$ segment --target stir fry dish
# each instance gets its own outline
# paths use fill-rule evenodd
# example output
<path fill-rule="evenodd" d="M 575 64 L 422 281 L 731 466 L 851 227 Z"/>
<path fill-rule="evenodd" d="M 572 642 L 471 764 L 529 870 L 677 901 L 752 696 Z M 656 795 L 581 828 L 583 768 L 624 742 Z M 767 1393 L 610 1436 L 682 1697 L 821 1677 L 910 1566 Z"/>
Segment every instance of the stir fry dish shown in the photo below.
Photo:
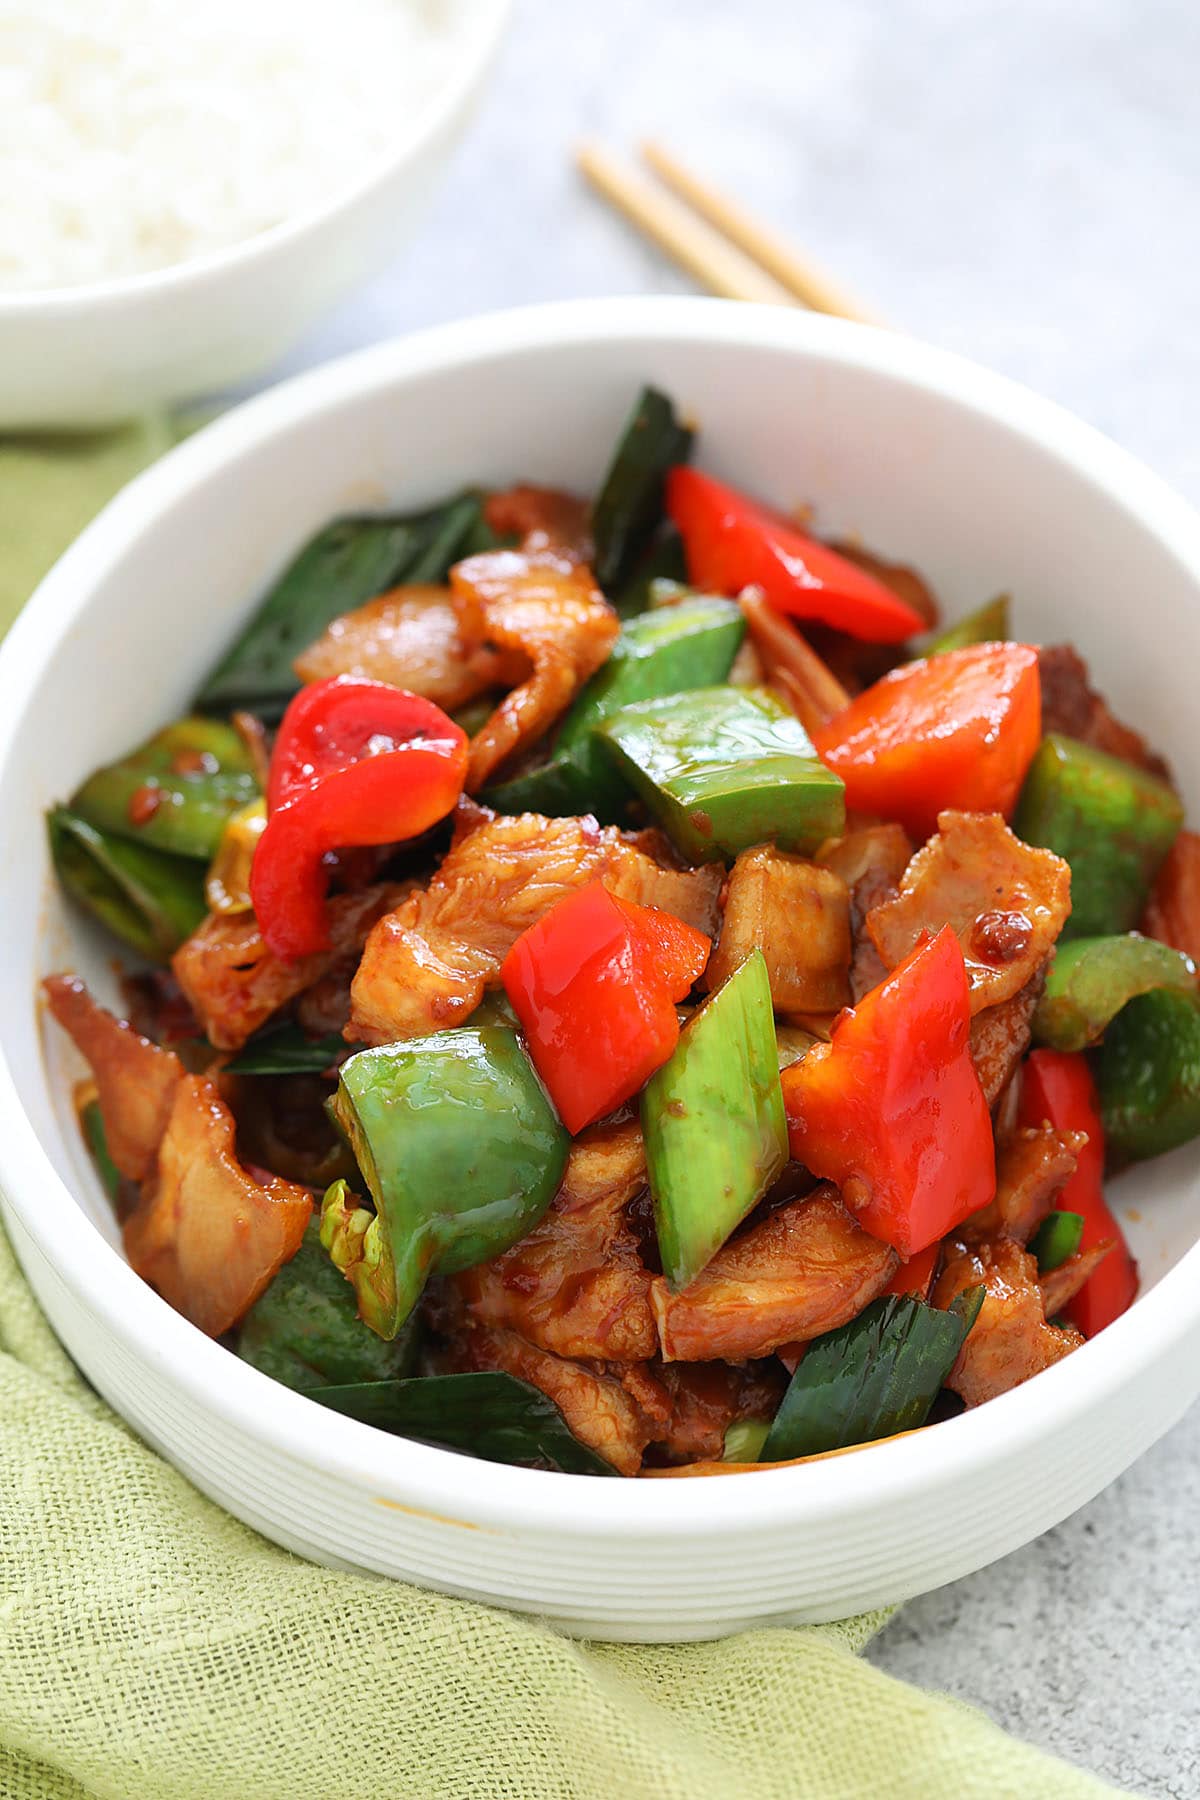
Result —
<path fill-rule="evenodd" d="M 43 983 L 49 1011 L 91 1068 L 76 1097 L 83 1134 L 121 1221 L 128 1262 L 174 1309 L 266 1375 L 372 1427 L 495 1460 L 586 1475 L 694 1476 L 793 1462 L 917 1429 L 1000 1395 L 1070 1355 L 1131 1305 L 1139 1282 L 1105 1179 L 1200 1133 L 1200 851 L 1165 763 L 1097 694 L 1078 651 L 1013 638 L 1006 597 L 939 631 L 935 599 L 916 572 L 811 530 L 690 465 L 693 434 L 661 392 L 642 392 L 593 499 L 527 485 L 462 493 L 416 514 L 336 519 L 300 551 L 196 695 L 193 711 L 89 777 L 47 820 L 61 886 L 129 951 L 120 1020 L 68 973 Z"/>

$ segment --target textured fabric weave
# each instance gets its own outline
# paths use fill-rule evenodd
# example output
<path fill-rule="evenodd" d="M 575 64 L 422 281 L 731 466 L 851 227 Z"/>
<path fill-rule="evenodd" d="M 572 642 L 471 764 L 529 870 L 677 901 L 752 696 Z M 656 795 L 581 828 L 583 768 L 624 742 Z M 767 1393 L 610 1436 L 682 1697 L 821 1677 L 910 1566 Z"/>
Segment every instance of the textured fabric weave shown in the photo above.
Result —
<path fill-rule="evenodd" d="M 858 1800 L 1097 1800 L 1115 1790 L 1008 1737 L 972 1708 L 908 1688 L 864 1664 L 856 1654 L 885 1620 L 877 1614 L 807 1631 L 760 1630 L 714 1644 L 667 1647 L 583 1646 L 533 1621 L 379 1579 L 318 1568 L 290 1556 L 222 1513 L 136 1438 L 81 1380 L 52 1335 L 0 1235 L 0 1797 L 4 1800 L 590 1800 Z M 35 579 L 89 516 L 170 434 L 134 427 L 118 436 L 73 444 L 0 444 L 0 620 L 7 624 Z"/>
<path fill-rule="evenodd" d="M 171 446 L 177 436 L 170 423 L 150 418 L 115 431 L 85 436 L 40 436 L 0 438 L 0 630 L 6 629 L 43 574 L 108 499 L 153 459 Z"/>

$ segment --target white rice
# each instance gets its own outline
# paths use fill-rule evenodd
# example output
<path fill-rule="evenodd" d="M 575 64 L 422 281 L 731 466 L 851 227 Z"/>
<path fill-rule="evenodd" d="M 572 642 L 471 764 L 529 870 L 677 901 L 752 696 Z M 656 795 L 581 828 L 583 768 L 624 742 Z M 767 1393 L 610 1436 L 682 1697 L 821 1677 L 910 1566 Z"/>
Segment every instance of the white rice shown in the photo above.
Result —
<path fill-rule="evenodd" d="M 244 240 L 318 204 L 368 171 L 447 72 L 452 54 L 452 11 L 439 0 L 0 0 L 0 290 L 60 287 L 158 269 Z"/>

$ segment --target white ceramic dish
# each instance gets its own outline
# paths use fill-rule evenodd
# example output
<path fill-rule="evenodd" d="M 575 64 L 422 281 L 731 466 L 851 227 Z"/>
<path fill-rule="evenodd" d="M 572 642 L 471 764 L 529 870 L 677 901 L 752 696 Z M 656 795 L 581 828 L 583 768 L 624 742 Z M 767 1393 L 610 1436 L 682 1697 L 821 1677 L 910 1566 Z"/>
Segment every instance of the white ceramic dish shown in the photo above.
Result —
<path fill-rule="evenodd" d="M 1113 1479 L 1178 1417 L 1200 1388 L 1200 1156 L 1188 1148 L 1125 1179 L 1113 1192 L 1141 1258 L 1147 1292 L 1108 1332 L 1025 1387 L 924 1433 L 803 1467 L 718 1480 L 608 1482 L 488 1465 L 374 1432 L 275 1385 L 199 1334 L 131 1273 L 71 1118 L 62 1040 L 41 1038 L 34 973 L 69 962 L 107 989 L 109 946 L 87 937 L 50 891 L 40 813 L 86 771 L 176 712 L 273 572 L 314 528 L 347 507 L 433 499 L 464 480 L 543 479 L 590 489 L 638 382 L 656 380 L 702 421 L 704 463 L 779 502 L 816 501 L 821 524 L 917 563 L 956 611 L 1008 586 L 1023 634 L 1078 639 L 1122 712 L 1146 725 L 1173 758 L 1195 811 L 1200 792 L 1192 671 L 1200 664 L 1200 521 L 1154 477 L 1090 429 L 1010 383 L 902 338 L 796 313 L 702 300 L 636 300 L 572 304 L 483 319 L 366 352 L 279 388 L 213 425 L 130 486 L 51 573 L 0 652 L 0 865 L 5 872 L 5 954 L 0 972 L 0 1188 L 18 1255 L 65 1345 L 106 1398 L 206 1492 L 278 1541 L 317 1559 L 346 1562 L 551 1618 L 577 1633 L 624 1639 L 680 1639 L 725 1633 L 754 1622 L 816 1621 L 907 1597 L 978 1568 L 1055 1523 Z"/>
<path fill-rule="evenodd" d="M 97 426 L 227 387 L 258 372 L 282 356 L 337 300 L 388 262 L 418 223 L 425 203 L 479 92 L 510 9 L 511 0 L 446 0 L 447 32 L 451 42 L 446 79 L 397 125 L 395 143 L 385 159 L 372 162 L 354 185 L 321 197 L 311 210 L 224 250 L 150 273 L 75 287 L 0 294 L 0 429 Z"/>

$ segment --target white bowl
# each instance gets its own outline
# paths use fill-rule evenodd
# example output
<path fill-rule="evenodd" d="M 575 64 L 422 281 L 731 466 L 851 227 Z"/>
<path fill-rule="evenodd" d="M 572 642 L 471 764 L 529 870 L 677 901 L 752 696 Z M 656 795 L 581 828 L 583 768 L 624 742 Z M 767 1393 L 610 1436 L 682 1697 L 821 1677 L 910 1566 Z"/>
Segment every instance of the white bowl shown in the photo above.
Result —
<path fill-rule="evenodd" d="M 448 0 L 446 76 L 397 123 L 395 142 L 385 158 L 373 160 L 354 184 L 322 197 L 312 209 L 225 249 L 148 273 L 71 287 L 0 294 L 0 429 L 97 426 L 214 391 L 247 378 L 277 360 L 344 294 L 386 265 L 419 221 L 423 206 L 467 118 L 499 40 L 512 0 Z"/>
<path fill-rule="evenodd" d="M 1167 749 L 1195 805 L 1200 793 L 1193 672 L 1200 663 L 1200 520 L 1146 471 L 1086 426 L 1004 380 L 900 337 L 793 312 L 702 300 L 650 299 L 555 306 L 468 322 L 365 352 L 280 387 L 222 419 L 134 482 L 78 541 L 44 583 L 0 652 L 0 866 L 8 872 L 0 992 L 0 1189 L 17 1252 L 61 1339 L 96 1386 L 151 1443 L 231 1511 L 294 1550 L 543 1615 L 580 1634 L 634 1640 L 702 1638 L 757 1623 L 817 1621 L 892 1602 L 956 1578 L 1015 1548 L 1089 1499 L 1173 1423 L 1200 1389 L 1199 1151 L 1185 1149 L 1124 1178 L 1113 1191 L 1143 1265 L 1144 1296 L 1103 1335 L 1023 1388 L 925 1432 L 807 1466 L 715 1480 L 605 1481 L 490 1465 L 378 1433 L 277 1386 L 190 1327 L 131 1272 L 69 1111 L 69 1058 L 58 1032 L 42 1044 L 34 976 L 67 962 L 110 990 L 109 950 L 62 910 L 48 878 L 41 812 L 92 767 L 176 713 L 273 573 L 311 532 L 341 510 L 386 501 L 419 505 L 467 481 L 549 480 L 590 490 L 638 383 L 651 378 L 702 420 L 704 463 L 779 502 L 815 501 L 821 524 L 919 565 L 955 611 L 1011 587 L 1022 634 L 1078 641 L 1118 706 Z"/>

